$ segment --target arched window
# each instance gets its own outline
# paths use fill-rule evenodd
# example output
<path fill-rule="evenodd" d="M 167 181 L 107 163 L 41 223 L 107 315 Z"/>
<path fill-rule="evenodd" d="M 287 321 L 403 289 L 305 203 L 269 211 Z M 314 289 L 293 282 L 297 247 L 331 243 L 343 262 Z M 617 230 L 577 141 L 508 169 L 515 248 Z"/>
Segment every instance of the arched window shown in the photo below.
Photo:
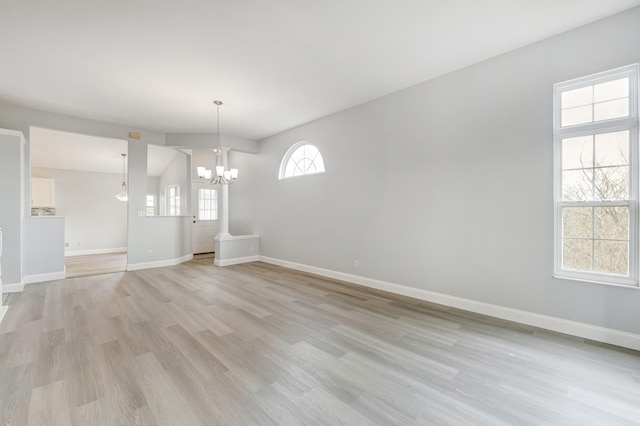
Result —
<path fill-rule="evenodd" d="M 322 157 L 317 147 L 306 142 L 298 142 L 289 149 L 284 156 L 280 167 L 279 178 L 280 179 L 311 174 L 324 173 L 325 169 Z"/>

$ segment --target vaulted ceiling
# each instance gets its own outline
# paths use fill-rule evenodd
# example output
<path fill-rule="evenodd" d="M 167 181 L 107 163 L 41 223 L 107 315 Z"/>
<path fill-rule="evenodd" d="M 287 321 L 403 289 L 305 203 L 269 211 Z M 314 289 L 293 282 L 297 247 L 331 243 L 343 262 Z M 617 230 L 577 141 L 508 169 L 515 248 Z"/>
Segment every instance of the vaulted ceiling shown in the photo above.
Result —
<path fill-rule="evenodd" d="M 0 18 L 0 101 L 59 113 L 161 131 L 196 132 L 215 130 L 215 98 L 225 103 L 221 109 L 221 131 L 257 140 L 485 59 L 639 5 L 640 0 L 316 0 L 121 0 L 99 1 L 75 0 L 24 0 L 3 2 Z"/>

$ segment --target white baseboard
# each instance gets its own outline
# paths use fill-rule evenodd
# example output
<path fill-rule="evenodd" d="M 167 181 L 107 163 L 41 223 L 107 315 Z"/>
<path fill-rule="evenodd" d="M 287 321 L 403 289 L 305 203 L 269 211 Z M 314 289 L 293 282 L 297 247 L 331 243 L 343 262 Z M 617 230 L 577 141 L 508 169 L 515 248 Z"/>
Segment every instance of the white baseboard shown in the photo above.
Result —
<path fill-rule="evenodd" d="M 65 271 L 49 273 L 42 274 L 26 275 L 23 278 L 23 283 L 26 284 L 44 282 L 49 281 L 60 280 L 65 278 Z"/>
<path fill-rule="evenodd" d="M 253 256 L 249 256 L 245 257 L 228 259 L 224 260 L 219 260 L 218 258 L 214 258 L 214 265 L 222 267 L 232 265 L 238 264 L 259 261 L 261 256 L 255 255 Z"/>
<path fill-rule="evenodd" d="M 127 247 L 121 247 L 119 248 L 93 249 L 91 250 L 83 250 L 65 251 L 65 257 L 81 256 L 86 255 L 104 254 L 119 253 L 127 253 Z"/>
<path fill-rule="evenodd" d="M 146 269 L 161 267 L 172 266 L 188 261 L 193 259 L 193 253 L 179 258 L 148 262 L 140 263 L 128 264 L 126 268 L 127 271 L 132 271 Z"/>
<path fill-rule="evenodd" d="M 592 340 L 628 348 L 640 351 L 640 335 L 588 324 L 501 306 L 406 286 L 316 267 L 258 255 L 260 261 L 347 282 L 443 305 L 541 328 Z"/>
<path fill-rule="evenodd" d="M 0 306 L 0 323 L 1 323 L 4 316 L 8 308 L 7 306 Z"/>
<path fill-rule="evenodd" d="M 5 293 L 18 293 L 23 291 L 24 287 L 24 283 L 14 283 L 10 284 L 2 284 L 2 292 Z"/>

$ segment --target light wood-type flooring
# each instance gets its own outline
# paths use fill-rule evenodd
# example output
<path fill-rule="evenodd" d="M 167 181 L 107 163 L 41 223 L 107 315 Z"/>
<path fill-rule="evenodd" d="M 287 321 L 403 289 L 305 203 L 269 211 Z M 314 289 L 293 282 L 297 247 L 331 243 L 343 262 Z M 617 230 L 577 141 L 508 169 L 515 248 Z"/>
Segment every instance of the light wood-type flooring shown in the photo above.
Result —
<path fill-rule="evenodd" d="M 0 327 L 0 423 L 20 425 L 130 425 L 134 424 L 199 425 L 288 425 L 446 424 L 495 425 L 613 425 L 640 424 L 640 353 L 630 351 L 376 291 L 257 262 L 221 268 L 214 267 L 211 259 L 199 259 L 171 267 L 75 278 L 26 286 L 24 292 L 5 296 L 9 309 Z"/>
<path fill-rule="evenodd" d="M 93 275 L 125 271 L 127 264 L 127 252 L 116 252 L 118 253 L 97 254 L 91 255 L 71 256 L 65 257 L 65 274 L 66 278 Z"/>

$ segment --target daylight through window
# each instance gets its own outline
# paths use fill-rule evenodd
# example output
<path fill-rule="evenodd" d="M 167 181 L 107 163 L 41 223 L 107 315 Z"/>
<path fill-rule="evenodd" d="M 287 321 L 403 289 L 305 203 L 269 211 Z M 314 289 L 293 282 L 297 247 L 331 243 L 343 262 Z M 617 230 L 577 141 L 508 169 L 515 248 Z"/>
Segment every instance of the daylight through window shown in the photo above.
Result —
<path fill-rule="evenodd" d="M 146 216 L 155 216 L 156 214 L 156 198 L 154 194 L 147 194 L 146 199 Z"/>
<path fill-rule="evenodd" d="M 198 191 L 198 220 L 218 220 L 218 207 L 217 190 L 210 188 L 200 188 Z"/>
<path fill-rule="evenodd" d="M 324 165 L 322 156 L 316 146 L 303 142 L 299 142 L 291 147 L 284 156 L 280 168 L 279 179 L 289 178 L 292 177 L 320 173 L 324 173 Z"/>
<path fill-rule="evenodd" d="M 176 216 L 180 215 L 180 186 L 168 186 L 166 189 L 167 213 L 167 215 L 172 216 Z"/>
<path fill-rule="evenodd" d="M 554 85 L 554 116 L 556 223 L 556 276 L 619 284 L 637 284 L 638 253 L 637 216 L 638 182 L 638 66 L 634 65 Z"/>

